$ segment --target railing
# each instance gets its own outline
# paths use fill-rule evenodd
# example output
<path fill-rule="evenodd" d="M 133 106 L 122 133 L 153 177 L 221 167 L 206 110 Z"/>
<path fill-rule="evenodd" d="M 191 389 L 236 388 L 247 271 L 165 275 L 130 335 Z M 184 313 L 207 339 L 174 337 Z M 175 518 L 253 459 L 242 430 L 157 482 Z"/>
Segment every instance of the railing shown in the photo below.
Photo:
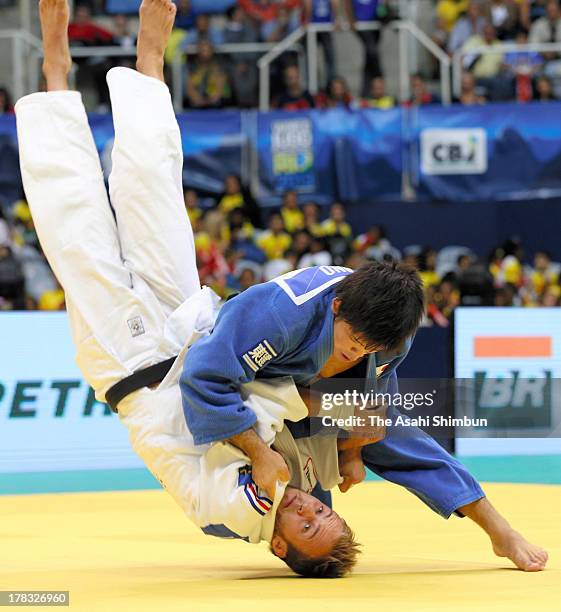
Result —
<path fill-rule="evenodd" d="M 9 30 L 0 30 L 0 39 L 7 39 L 11 40 L 12 49 L 13 81 L 12 90 L 15 100 L 36 88 L 38 81 L 38 75 L 37 52 L 42 53 L 42 45 L 40 40 L 25 30 L 7 29 Z"/>
<path fill-rule="evenodd" d="M 308 57 L 307 84 L 310 93 L 315 94 L 318 90 L 318 57 L 317 32 L 335 32 L 334 24 L 310 24 L 299 28 L 259 59 L 258 64 L 260 76 L 259 107 L 262 111 L 268 110 L 270 105 L 270 84 L 269 67 L 272 62 L 292 45 L 297 43 L 306 36 Z M 399 38 L 399 82 L 400 96 L 403 101 L 409 97 L 410 75 L 407 43 L 409 34 L 414 39 L 439 61 L 441 69 L 441 98 L 444 105 L 451 104 L 450 65 L 451 61 L 448 55 L 411 21 L 392 21 L 387 27 L 397 30 Z M 355 27 L 358 31 L 378 30 L 382 27 L 379 22 L 358 22 Z M 348 24 L 345 29 L 349 29 Z"/>
<path fill-rule="evenodd" d="M 509 53 L 524 53 L 530 51 L 541 53 L 561 53 L 561 43 L 529 43 L 525 44 L 503 43 L 499 45 L 477 47 L 465 49 L 461 48 L 454 53 L 452 61 L 453 71 L 453 87 L 455 96 L 459 97 L 461 93 L 461 79 L 463 70 L 462 61 L 465 56 L 496 55 L 503 55 Z"/>
<path fill-rule="evenodd" d="M 307 73 L 307 83 L 309 91 L 314 95 L 318 90 L 318 54 L 317 33 L 334 31 L 334 24 L 310 24 L 298 28 L 278 43 L 260 43 L 226 44 L 215 47 L 216 54 L 234 53 L 239 54 L 265 53 L 257 62 L 259 73 L 259 109 L 266 111 L 270 105 L 270 77 L 269 70 L 271 63 L 287 50 L 297 50 L 302 75 Z M 411 21 L 395 21 L 385 26 L 397 31 L 399 38 L 399 92 L 402 100 L 409 98 L 410 63 L 408 53 L 408 41 L 411 37 L 437 59 L 441 68 L 441 98 L 444 105 L 451 103 L 450 57 Z M 42 56 L 42 48 L 40 40 L 24 30 L 0 30 L 0 38 L 11 38 L 13 43 L 14 95 L 16 99 L 36 89 L 39 75 L 39 60 Z M 185 49 L 178 49 L 172 61 L 172 75 L 174 106 L 179 113 L 183 108 L 184 86 L 184 67 L 183 56 L 197 52 L 193 44 Z M 136 47 L 105 46 L 101 47 L 70 47 L 72 57 L 127 57 L 136 54 Z M 375 30 L 381 27 L 378 22 L 360 22 L 356 24 L 356 30 Z M 307 38 L 307 66 L 305 66 L 301 42 Z M 561 46 L 553 45 L 556 50 L 561 50 Z M 542 45 L 542 47 L 552 47 L 552 45 Z M 25 59 L 27 54 L 27 68 Z"/>
<path fill-rule="evenodd" d="M 172 59 L 172 85 L 174 104 L 176 111 L 180 112 L 183 108 L 183 99 L 185 91 L 184 80 L 184 68 L 183 57 L 186 55 L 192 55 L 196 53 L 197 49 L 196 45 L 190 45 L 185 49 L 178 48 L 175 53 Z M 265 43 L 249 43 L 223 44 L 215 47 L 214 50 L 216 54 L 263 54 L 269 52 L 277 46 L 277 43 Z M 298 53 L 299 63 L 303 67 L 303 50 L 301 45 L 290 44 L 285 48 L 294 50 Z"/>

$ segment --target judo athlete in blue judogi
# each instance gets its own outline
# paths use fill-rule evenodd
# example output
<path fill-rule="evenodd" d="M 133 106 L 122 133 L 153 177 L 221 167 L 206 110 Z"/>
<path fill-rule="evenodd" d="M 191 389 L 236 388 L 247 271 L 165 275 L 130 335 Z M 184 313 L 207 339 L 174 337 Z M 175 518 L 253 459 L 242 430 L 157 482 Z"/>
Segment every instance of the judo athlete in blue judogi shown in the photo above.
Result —
<path fill-rule="evenodd" d="M 256 417 L 238 394 L 239 386 L 256 379 L 291 376 L 302 390 L 321 379 L 362 368 L 365 389 L 378 393 L 397 394 L 397 367 L 406 356 L 422 315 L 423 301 L 421 285 L 415 271 L 396 265 L 372 263 L 356 271 L 336 266 L 325 266 L 293 271 L 271 281 L 251 288 L 227 302 L 221 310 L 212 333 L 195 344 L 186 358 L 180 382 L 185 417 L 196 444 L 228 439 L 252 455 L 246 445 L 256 443 L 252 428 Z M 366 440 L 338 440 L 340 471 L 345 480 L 339 486 L 344 491 L 364 477 L 363 466 L 387 480 L 405 487 L 441 516 L 448 518 L 452 513 L 469 516 L 490 535 L 496 554 L 510 557 L 521 569 L 532 570 L 544 569 L 546 552 L 527 543 L 492 507 L 475 478 L 431 437 L 415 426 L 394 426 L 387 427 L 383 440 L 371 444 Z M 300 574 L 316 575 L 329 553 L 311 540 L 295 542 L 296 521 L 287 523 L 281 504 L 271 544 L 272 551 Z M 329 540 L 330 530 L 302 504 L 302 528 L 319 534 L 320 546 Z M 258 470 L 259 458 L 252 457 L 255 482 L 269 491 L 273 484 L 261 475 L 276 479 L 275 468 Z M 309 428 L 300 423 L 285 423 L 295 440 L 301 440 L 309 435 Z M 330 495 L 312 481 L 315 496 L 330 507 Z M 399 412 L 390 406 L 386 414 L 394 423 Z M 317 530 L 313 523 L 314 519 L 321 524 Z M 321 456 L 311 458 L 321 463 Z"/>

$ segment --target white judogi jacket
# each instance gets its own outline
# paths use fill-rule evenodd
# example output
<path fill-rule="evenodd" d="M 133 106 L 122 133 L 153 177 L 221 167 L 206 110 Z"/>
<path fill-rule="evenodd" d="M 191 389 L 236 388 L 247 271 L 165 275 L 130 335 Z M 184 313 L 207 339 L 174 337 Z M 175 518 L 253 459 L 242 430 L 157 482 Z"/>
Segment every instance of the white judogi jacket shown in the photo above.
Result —
<path fill-rule="evenodd" d="M 212 321 L 203 291 L 189 300 L 185 310 L 189 313 L 179 326 L 182 334 L 188 333 L 187 325 L 193 325 L 191 340 L 183 350 L 165 379 L 156 390 L 142 389 L 125 398 L 119 405 L 119 417 L 128 429 L 133 448 L 190 519 L 206 533 L 222 537 L 242 538 L 252 543 L 272 539 L 276 512 L 288 483 L 278 483 L 274 500 L 268 499 L 265 493 L 257 488 L 251 477 L 251 462 L 241 450 L 224 441 L 196 446 L 186 425 L 178 383 L 188 346 L 212 327 Z M 338 471 L 336 437 L 320 437 L 294 441 L 283 420 L 299 421 L 309 413 L 290 377 L 272 380 L 258 380 L 243 386 L 242 392 L 245 402 L 257 415 L 256 432 L 269 445 L 273 444 L 286 460 L 291 473 L 291 485 L 310 492 L 318 481 L 324 489 L 330 489 L 342 480 Z M 193 318 L 193 305 L 200 301 L 200 316 Z"/>

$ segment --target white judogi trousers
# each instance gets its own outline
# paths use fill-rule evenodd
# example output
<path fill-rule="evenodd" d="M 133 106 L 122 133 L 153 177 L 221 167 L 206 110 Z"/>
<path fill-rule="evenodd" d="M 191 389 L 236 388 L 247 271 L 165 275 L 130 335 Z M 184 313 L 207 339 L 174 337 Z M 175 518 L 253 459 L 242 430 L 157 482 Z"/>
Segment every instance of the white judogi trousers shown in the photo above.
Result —
<path fill-rule="evenodd" d="M 208 288 L 200 288 L 196 267 L 194 242 L 183 199 L 181 138 L 167 85 L 128 68 L 113 68 L 108 74 L 115 130 L 109 186 L 116 222 L 108 201 L 99 160 L 79 93 L 67 91 L 38 93 L 23 97 L 16 105 L 17 127 L 24 187 L 43 250 L 66 294 L 71 331 L 77 350 L 77 363 L 101 402 L 110 387 L 135 371 L 179 354 L 170 372 L 155 391 L 144 387 L 119 402 L 119 417 L 127 428 L 133 448 L 186 513 L 199 527 L 220 524 L 253 542 L 272 537 L 275 514 L 286 484 L 279 484 L 269 513 L 256 513 L 238 476 L 249 461 L 239 449 L 224 443 L 195 446 L 184 417 L 178 381 L 189 345 L 212 329 L 218 297 Z M 257 432 L 270 445 L 286 419 L 299 420 L 308 413 L 291 381 L 282 382 L 274 391 L 262 383 L 254 383 L 254 389 L 263 391 L 258 399 L 246 398 L 258 417 Z"/>

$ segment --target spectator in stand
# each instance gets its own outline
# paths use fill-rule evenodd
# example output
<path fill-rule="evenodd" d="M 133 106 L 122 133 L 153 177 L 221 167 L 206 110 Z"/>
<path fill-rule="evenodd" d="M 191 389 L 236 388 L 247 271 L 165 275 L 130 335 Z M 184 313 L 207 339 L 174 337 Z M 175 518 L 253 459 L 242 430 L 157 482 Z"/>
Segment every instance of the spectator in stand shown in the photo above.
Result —
<path fill-rule="evenodd" d="M 304 215 L 298 206 L 297 193 L 293 190 L 286 190 L 283 194 L 280 212 L 284 223 L 284 227 L 287 232 L 291 234 L 299 230 L 304 229 Z"/>
<path fill-rule="evenodd" d="M 386 236 L 386 232 L 383 226 L 379 225 L 374 225 L 369 228 L 367 232 L 359 235 L 354 241 L 353 246 L 357 253 L 365 255 L 368 259 L 381 259 L 384 253 L 389 252 L 392 248 L 390 243 Z"/>
<path fill-rule="evenodd" d="M 239 253 L 241 258 L 245 261 L 253 262 L 255 264 L 262 264 L 266 262 L 266 257 L 262 250 L 257 246 L 253 240 L 255 229 L 243 212 L 242 208 L 236 208 L 230 212 L 228 216 L 229 232 L 229 239 L 230 247 Z"/>
<path fill-rule="evenodd" d="M 99 46 L 111 44 L 113 41 L 113 34 L 108 30 L 99 26 L 93 21 L 90 8 L 86 5 L 82 4 L 77 4 L 74 11 L 73 20 L 69 23 L 68 35 L 71 46 Z"/>
<path fill-rule="evenodd" d="M 497 38 L 495 28 L 488 22 L 484 27 L 482 35 L 477 34 L 469 38 L 463 46 L 463 49 L 466 53 L 464 56 L 464 67 L 470 70 L 477 79 L 487 79 L 496 77 L 499 73 L 503 64 L 504 53 L 500 52 L 502 44 Z M 478 48 L 485 47 L 497 48 L 497 53 L 482 54 L 480 55 L 467 53 L 470 49 Z"/>
<path fill-rule="evenodd" d="M 536 80 L 535 87 L 535 91 L 534 100 L 541 102 L 548 102 L 558 100 L 554 93 L 553 88 L 552 82 L 550 78 L 546 76 L 541 76 Z"/>
<path fill-rule="evenodd" d="M 436 271 L 437 251 L 430 247 L 426 247 L 421 252 L 418 259 L 419 274 L 426 290 L 429 287 L 439 285 L 441 280 L 440 277 Z"/>
<path fill-rule="evenodd" d="M 113 45 L 132 50 L 131 51 L 131 56 L 129 57 L 122 56 L 113 58 L 112 63 L 113 66 L 123 66 L 131 68 L 135 68 L 136 56 L 135 48 L 137 39 L 136 35 L 131 32 L 129 20 L 123 15 L 115 15 L 113 19 Z"/>
<path fill-rule="evenodd" d="M 208 42 L 214 47 L 221 45 L 224 41 L 224 36 L 222 30 L 212 25 L 209 14 L 198 14 L 195 18 L 195 22 L 194 26 L 188 30 L 186 36 L 183 38 L 181 46 L 184 51 L 189 45 L 197 45 L 199 42 L 204 40 Z"/>
<path fill-rule="evenodd" d="M 298 10 L 302 0 L 282 0 L 277 2 L 273 0 L 238 0 L 239 5 L 248 16 L 253 19 L 259 32 L 260 39 L 265 42 L 277 42 L 293 31 L 298 27 L 299 17 Z"/>
<path fill-rule="evenodd" d="M 250 222 L 257 227 L 261 227 L 261 221 L 259 208 L 248 189 L 243 187 L 239 176 L 232 174 L 225 176 L 223 193 L 218 196 L 218 209 L 225 215 L 229 215 L 232 210 L 241 209 Z"/>
<path fill-rule="evenodd" d="M 189 219 L 194 232 L 199 231 L 199 225 L 203 215 L 203 210 L 200 208 L 199 203 L 198 195 L 196 191 L 192 189 L 186 189 L 184 192 L 184 201 Z"/>
<path fill-rule="evenodd" d="M 192 9 L 191 0 L 175 0 L 177 7 L 176 15 L 174 25 L 174 29 L 181 29 L 186 31 L 192 28 L 195 23 L 195 16 Z"/>
<path fill-rule="evenodd" d="M 12 103 L 11 96 L 7 88 L 3 86 L 0 86 L 0 115 L 7 114 L 14 114 L 14 108 Z"/>
<path fill-rule="evenodd" d="M 298 263 L 298 267 L 302 268 L 316 266 L 329 266 L 333 263 L 331 254 L 327 248 L 325 241 L 319 237 L 313 237 L 309 248 L 309 252 L 302 257 Z"/>
<path fill-rule="evenodd" d="M 529 25 L 538 19 L 546 15 L 546 8 L 547 0 L 521 0 L 521 19 L 524 20 L 524 13 L 528 13 L 527 22 L 522 24 L 527 28 L 529 28 Z"/>
<path fill-rule="evenodd" d="M 231 247 L 234 242 L 239 241 L 252 240 L 255 233 L 255 228 L 246 215 L 243 208 L 234 208 L 227 216 L 228 241 Z"/>
<path fill-rule="evenodd" d="M 437 18 L 440 22 L 442 29 L 448 34 L 450 33 L 458 20 L 466 11 L 469 3 L 468 0 L 438 0 L 436 8 L 436 14 Z"/>
<path fill-rule="evenodd" d="M 255 272 L 252 268 L 243 268 L 239 276 L 239 291 L 242 292 L 251 287 L 255 285 L 259 282 L 256 277 Z"/>
<path fill-rule="evenodd" d="M 265 254 L 269 260 L 282 259 L 285 252 L 290 248 L 292 241 L 290 235 L 286 232 L 282 216 L 278 213 L 273 213 L 269 219 L 268 227 L 269 229 L 262 233 L 256 242 L 259 247 Z"/>
<path fill-rule="evenodd" d="M 360 106 L 363 108 L 376 108 L 382 110 L 386 110 L 395 107 L 395 99 L 391 96 L 387 95 L 385 89 L 385 81 L 383 77 L 374 77 L 370 82 L 369 91 L 367 97 L 361 100 Z"/>
<path fill-rule="evenodd" d="M 546 307 L 557 307 L 561 305 L 561 288 L 558 284 L 547 288 L 541 298 L 540 297 L 539 306 Z"/>
<path fill-rule="evenodd" d="M 495 289 L 494 306 L 499 307 L 512 307 L 516 305 L 514 300 L 516 292 L 516 288 L 511 283 Z"/>
<path fill-rule="evenodd" d="M 412 94 L 410 99 L 403 104 L 407 107 L 435 104 L 439 104 L 440 100 L 437 96 L 431 93 L 428 89 L 425 80 L 421 74 L 418 73 L 411 76 L 411 90 Z"/>
<path fill-rule="evenodd" d="M 436 8 L 436 25 L 433 29 L 430 35 L 432 40 L 442 49 L 446 49 L 447 47 L 451 32 L 459 18 L 465 14 L 469 3 L 468 0 L 438 0 Z M 433 70 L 436 76 L 440 67 L 435 57 L 432 61 L 433 65 Z"/>
<path fill-rule="evenodd" d="M 25 200 L 20 200 L 15 203 L 12 209 L 13 223 L 14 221 L 13 232 L 13 238 L 14 244 L 20 247 L 27 245 L 40 252 L 41 249 L 29 207 Z"/>
<path fill-rule="evenodd" d="M 361 89 L 361 96 L 366 97 L 369 84 L 372 78 L 382 75 L 382 69 L 379 54 L 380 30 L 357 30 L 356 27 L 357 22 L 368 22 L 379 21 L 378 14 L 379 9 L 384 4 L 384 0 L 345 0 L 345 7 L 350 28 L 354 31 L 363 44 L 364 56 L 363 79 Z"/>
<path fill-rule="evenodd" d="M 4 240 L 0 245 L 0 310 L 25 310 L 25 279 L 22 266 L 12 250 L 11 244 Z"/>
<path fill-rule="evenodd" d="M 497 33 L 497 37 L 501 40 L 509 40 L 515 37 L 518 28 L 520 13 L 519 6 L 511 0 L 489 0 L 489 2 L 483 5 L 483 15 L 494 27 Z"/>
<path fill-rule="evenodd" d="M 352 102 L 352 97 L 346 81 L 341 77 L 334 77 L 328 84 L 325 94 L 322 93 L 317 96 L 316 104 L 318 108 L 338 108 L 349 109 Z"/>
<path fill-rule="evenodd" d="M 461 94 L 458 102 L 463 105 L 477 105 L 486 103 L 486 98 L 478 93 L 476 87 L 476 81 L 474 75 L 469 72 L 465 72 L 462 74 L 461 85 Z"/>
<path fill-rule="evenodd" d="M 322 223 L 321 229 L 334 264 L 337 265 L 343 265 L 351 251 L 352 237 L 352 231 L 351 227 L 345 220 L 345 209 L 343 205 L 339 203 L 335 203 L 331 206 L 329 218 Z"/>
<path fill-rule="evenodd" d="M 113 19 L 113 42 L 117 45 L 126 48 L 135 49 L 137 37 L 130 29 L 130 23 L 125 15 L 115 15 Z M 132 55 L 135 55 L 134 50 Z"/>
<path fill-rule="evenodd" d="M 224 217 L 219 210 L 211 210 L 206 213 L 201 223 L 202 229 L 195 234 L 195 245 L 200 282 L 209 286 L 222 296 L 226 286 L 226 278 L 230 270 L 224 256 L 228 243 L 227 228 Z"/>
<path fill-rule="evenodd" d="M 475 263 L 475 262 L 471 256 L 467 254 L 463 254 L 458 257 L 457 261 L 456 270 L 456 275 L 459 275 L 466 271 L 469 267 Z"/>
<path fill-rule="evenodd" d="M 495 28 L 489 23 L 484 26 L 483 37 L 476 35 L 470 38 L 463 47 L 464 51 L 481 47 L 497 49 L 497 53 L 489 53 L 483 54 L 469 53 L 464 56 L 464 66 L 472 72 L 476 79 L 478 84 L 486 89 L 487 98 L 493 101 L 499 101 L 512 100 L 514 96 L 514 84 L 509 71 L 504 68 L 503 63 L 504 55 L 501 51 L 503 43 L 497 39 Z"/>
<path fill-rule="evenodd" d="M 297 65 L 287 65 L 284 70 L 284 82 L 285 88 L 278 98 L 274 101 L 273 106 L 280 109 L 290 111 L 310 109 L 315 107 L 315 103 L 313 98 L 309 92 L 302 87 L 300 80 L 300 73 Z"/>
<path fill-rule="evenodd" d="M 304 25 L 309 23 L 314 24 L 331 24 L 338 27 L 337 13 L 338 11 L 338 0 L 304 0 L 304 9 L 302 13 L 302 21 Z M 319 32 L 316 34 L 318 43 L 322 47 L 324 56 L 326 72 L 326 82 L 329 83 L 336 77 L 336 58 L 332 32 Z"/>
<path fill-rule="evenodd" d="M 247 53 L 235 53 L 230 55 L 230 67 L 229 67 L 234 98 L 237 108 L 254 108 L 257 104 L 258 77 L 255 54 Z M 234 5 L 227 10 L 228 19 L 224 31 L 224 42 L 228 44 L 254 43 L 258 41 L 257 31 L 246 14 L 241 9 L 238 5 Z"/>
<path fill-rule="evenodd" d="M 352 228 L 345 220 L 346 215 L 345 208 L 341 203 L 335 202 L 330 209 L 330 216 L 321 225 L 322 235 L 327 237 L 340 236 L 348 240 L 352 240 Z"/>
<path fill-rule="evenodd" d="M 534 267 L 530 269 L 528 274 L 532 290 L 538 298 L 543 295 L 546 290 L 551 286 L 557 285 L 559 281 L 559 266 L 552 266 L 550 253 L 544 251 L 538 251 L 534 257 Z"/>
<path fill-rule="evenodd" d="M 447 49 L 451 55 L 465 44 L 468 39 L 477 34 L 482 34 L 486 21 L 481 12 L 481 7 L 479 2 L 472 0 L 468 6 L 466 15 L 460 18 L 456 23 L 449 37 Z"/>
<path fill-rule="evenodd" d="M 561 13 L 558 0 L 548 0 L 545 8 L 546 14 L 542 17 L 536 20 L 532 25 L 530 29 L 529 38 L 530 42 L 540 43 L 561 42 Z M 544 53 L 545 60 L 551 60 L 558 56 L 554 53 Z"/>
<path fill-rule="evenodd" d="M 187 81 L 185 106 L 192 108 L 220 108 L 226 106 L 230 101 L 231 97 L 230 88 L 227 75 L 220 63 L 215 57 L 212 45 L 206 40 L 201 40 L 197 45 L 198 53 L 196 58 L 189 70 Z"/>
<path fill-rule="evenodd" d="M 460 294 L 456 284 L 452 278 L 443 278 L 438 288 L 433 297 L 434 302 L 439 310 L 447 319 L 451 319 L 454 310 L 460 303 Z"/>
<path fill-rule="evenodd" d="M 541 54 L 533 51 L 525 51 L 521 52 L 514 52 L 508 53 L 504 56 L 503 63 L 504 68 L 511 74 L 515 84 L 516 98 L 519 102 L 527 102 L 531 100 L 533 96 L 532 87 L 532 80 L 535 74 L 541 70 L 544 60 Z M 525 45 L 528 41 L 527 31 L 521 27 L 516 34 L 515 42 L 519 45 Z"/>
<path fill-rule="evenodd" d="M 310 247 L 312 240 L 312 236 L 306 229 L 297 231 L 293 236 L 292 239 L 291 253 L 295 255 L 296 259 L 296 264 L 298 267 L 298 263 L 303 256 L 309 252 Z"/>
<path fill-rule="evenodd" d="M 307 202 L 302 206 L 302 210 L 304 217 L 304 226 L 307 231 L 313 236 L 320 236 L 322 232 L 321 225 L 319 221 L 319 209 L 317 205 L 313 202 Z"/>
<path fill-rule="evenodd" d="M 83 4 L 79 4 L 75 7 L 73 19 L 69 24 L 68 35 L 70 46 L 90 47 L 107 46 L 114 44 L 112 32 L 96 24 L 93 20 L 89 6 Z M 111 61 L 106 57 L 95 56 L 97 57 L 81 58 L 73 61 L 82 69 L 78 76 L 89 76 L 93 79 L 98 96 L 98 110 L 105 112 L 109 109 L 109 94 L 105 78 L 107 71 L 112 65 Z"/>
<path fill-rule="evenodd" d="M 44 292 L 40 298 L 37 305 L 37 309 L 43 311 L 62 311 L 66 309 L 65 296 L 64 292 L 61 286 L 57 283 L 56 288 Z"/>
<path fill-rule="evenodd" d="M 523 250 L 517 239 L 509 239 L 501 246 L 494 251 L 489 269 L 494 279 L 495 286 L 501 287 L 507 284 L 511 284 L 518 288 L 524 284 L 524 273 L 522 265 L 523 255 Z"/>

